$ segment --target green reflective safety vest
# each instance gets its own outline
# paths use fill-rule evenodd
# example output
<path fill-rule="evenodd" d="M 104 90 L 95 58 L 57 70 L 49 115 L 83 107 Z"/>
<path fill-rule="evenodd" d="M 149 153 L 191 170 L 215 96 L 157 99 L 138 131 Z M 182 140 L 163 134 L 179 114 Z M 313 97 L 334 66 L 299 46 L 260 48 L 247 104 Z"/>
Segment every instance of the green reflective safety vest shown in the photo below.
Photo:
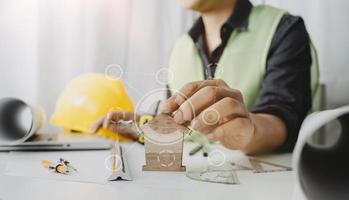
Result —
<path fill-rule="evenodd" d="M 243 96 L 246 105 L 249 109 L 256 103 L 262 83 L 266 68 L 267 57 L 273 37 L 280 21 L 287 11 L 265 5 L 261 5 L 252 8 L 249 18 L 247 31 L 240 32 L 236 30 L 233 31 L 217 66 L 214 78 L 223 80 L 232 88 L 240 90 Z M 169 81 L 169 86 L 172 91 L 178 90 L 186 84 L 193 81 L 204 80 L 204 74 L 203 65 L 200 57 L 199 52 L 190 36 L 187 34 L 178 39 L 174 47 L 170 58 L 169 69 L 172 75 L 173 75 Z M 313 62 L 311 67 L 312 75 L 312 83 L 311 83 L 313 95 L 316 94 L 318 82 L 318 64 L 315 50 L 311 44 Z"/>

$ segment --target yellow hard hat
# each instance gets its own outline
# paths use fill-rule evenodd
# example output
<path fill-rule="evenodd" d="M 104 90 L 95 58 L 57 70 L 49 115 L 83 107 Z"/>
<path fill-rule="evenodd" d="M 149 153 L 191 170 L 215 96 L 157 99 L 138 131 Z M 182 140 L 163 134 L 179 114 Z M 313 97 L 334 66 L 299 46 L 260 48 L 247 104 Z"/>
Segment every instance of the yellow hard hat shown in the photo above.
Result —
<path fill-rule="evenodd" d="M 91 73 L 81 75 L 74 79 L 69 83 L 61 94 L 56 104 L 55 111 L 51 119 L 51 123 L 62 128 L 66 132 L 72 132 L 91 133 L 91 129 L 93 125 L 97 120 L 111 111 L 119 110 L 133 112 L 134 108 L 133 104 L 127 93 L 121 80 L 111 78 L 103 74 Z M 123 137 L 118 135 L 107 129 L 100 129 L 97 134 L 113 138 L 126 139 Z"/>

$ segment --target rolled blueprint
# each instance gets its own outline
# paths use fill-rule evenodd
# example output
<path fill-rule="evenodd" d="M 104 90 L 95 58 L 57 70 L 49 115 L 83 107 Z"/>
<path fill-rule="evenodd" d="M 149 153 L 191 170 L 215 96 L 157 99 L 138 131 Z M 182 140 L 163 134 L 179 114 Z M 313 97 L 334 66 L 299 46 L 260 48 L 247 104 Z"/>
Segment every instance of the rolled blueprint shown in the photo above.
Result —
<path fill-rule="evenodd" d="M 0 101 L 0 145 L 14 145 L 21 144 L 29 138 L 41 128 L 44 123 L 45 119 L 45 115 L 42 109 L 28 105 L 23 101 L 19 99 L 13 98 L 2 98 Z"/>
<path fill-rule="evenodd" d="M 303 196 L 310 200 L 337 200 L 349 199 L 349 106 L 345 106 L 337 109 L 324 111 L 312 114 L 306 118 L 301 128 L 297 144 L 296 145 L 293 156 L 293 166 L 296 171 L 297 181 Z M 338 120 L 341 128 L 340 134 L 335 141 L 330 144 L 315 144 L 311 142 L 311 138 L 316 134 L 316 131 L 335 120 Z M 328 137 L 335 137 L 334 130 L 327 130 L 326 135 Z"/>

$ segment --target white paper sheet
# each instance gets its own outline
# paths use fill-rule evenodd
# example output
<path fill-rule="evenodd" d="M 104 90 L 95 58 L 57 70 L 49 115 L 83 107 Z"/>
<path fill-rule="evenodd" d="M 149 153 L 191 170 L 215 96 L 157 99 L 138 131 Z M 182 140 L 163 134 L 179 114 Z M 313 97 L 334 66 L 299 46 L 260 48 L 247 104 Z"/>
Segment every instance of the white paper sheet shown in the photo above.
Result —
<path fill-rule="evenodd" d="M 109 151 L 80 151 L 70 152 L 11 152 L 8 157 L 7 163 L 3 175 L 32 177 L 50 179 L 66 181 L 89 182 L 103 184 L 107 182 L 107 178 L 109 177 L 111 173 L 110 169 L 106 165 L 106 159 L 111 156 Z M 74 173 L 66 175 L 53 172 L 46 168 L 41 165 L 41 161 L 44 160 L 56 161 L 60 159 L 58 158 L 63 158 L 71 162 L 71 163 L 78 171 Z"/>
<path fill-rule="evenodd" d="M 303 199 L 307 194 L 309 199 L 313 199 L 317 196 L 315 199 L 328 199 L 325 195 L 331 194 L 331 199 L 348 199 L 342 197 L 344 196 L 349 197 L 349 192 L 344 190 L 340 191 L 339 190 L 335 191 L 332 189 L 343 189 L 344 185 L 349 183 L 349 177 L 339 176 L 348 169 L 343 169 L 343 165 L 337 164 L 343 161 L 340 155 L 335 153 L 338 149 L 338 145 L 342 145 L 348 152 L 349 144 L 337 143 L 332 144 L 319 150 L 320 147 L 315 147 L 311 145 L 308 145 L 311 137 L 315 134 L 317 130 L 330 122 L 344 115 L 349 113 L 349 106 L 345 106 L 337 109 L 324 111 L 312 114 L 306 118 L 302 125 L 293 155 L 293 168 L 296 170 L 297 188 L 302 194 L 295 195 L 294 200 Z M 311 158 L 316 158 L 314 162 L 312 161 L 306 165 L 300 162 L 303 155 L 303 160 L 307 161 Z M 306 171 L 307 177 L 301 177 L 300 171 Z M 306 158 L 304 149 L 307 144 L 307 149 Z M 327 160 L 328 156 L 330 151 L 331 158 L 330 156 L 331 161 Z M 342 153 L 344 148 L 341 148 L 338 153 Z M 328 166 L 334 166 L 335 170 Z M 309 185 L 309 183 L 314 183 L 313 185 Z M 349 133 L 341 133 L 345 135 Z M 345 122 L 346 125 L 349 122 Z M 337 174 L 340 178 L 338 179 Z M 332 133 L 327 133 L 333 135 Z"/>
<path fill-rule="evenodd" d="M 19 99 L 13 98 L 1 98 L 0 101 L 0 145 L 16 145 L 21 144 L 27 140 L 33 135 L 44 125 L 46 118 L 45 112 L 42 108 L 38 107 L 31 106 Z M 2 126 L 1 123 L 8 124 L 9 122 L 5 121 L 10 119 L 15 125 L 15 129 L 13 125 L 6 126 Z"/>

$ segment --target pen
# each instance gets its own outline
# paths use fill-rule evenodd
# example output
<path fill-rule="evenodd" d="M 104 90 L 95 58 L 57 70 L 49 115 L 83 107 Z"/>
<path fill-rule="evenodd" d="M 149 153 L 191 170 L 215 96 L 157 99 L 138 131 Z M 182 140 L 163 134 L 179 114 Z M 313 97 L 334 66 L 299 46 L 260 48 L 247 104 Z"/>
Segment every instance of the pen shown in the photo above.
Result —
<path fill-rule="evenodd" d="M 198 145 L 192 149 L 189 153 L 190 157 L 191 156 L 195 154 L 200 151 L 203 147 L 203 146 L 204 145 L 200 144 Z"/>
<path fill-rule="evenodd" d="M 203 156 L 206 157 L 209 155 L 210 151 L 209 145 L 207 144 L 203 145 L 203 149 L 202 147 L 203 152 Z"/>

